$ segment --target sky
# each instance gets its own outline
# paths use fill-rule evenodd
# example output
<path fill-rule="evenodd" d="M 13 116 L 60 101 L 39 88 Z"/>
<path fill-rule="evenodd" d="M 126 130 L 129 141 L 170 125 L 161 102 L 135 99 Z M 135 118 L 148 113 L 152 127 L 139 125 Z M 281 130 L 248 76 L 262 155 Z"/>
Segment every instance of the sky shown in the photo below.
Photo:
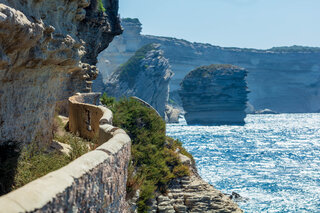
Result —
<path fill-rule="evenodd" d="M 208 43 L 225 47 L 239 47 L 265 49 L 277 46 L 289 46 L 293 45 L 314 46 L 320 47 L 320 0 L 120 0 L 120 5 L 119 12 L 121 17 L 139 18 L 143 26 L 143 34 L 173 37 L 179 38 L 194 42 Z"/>

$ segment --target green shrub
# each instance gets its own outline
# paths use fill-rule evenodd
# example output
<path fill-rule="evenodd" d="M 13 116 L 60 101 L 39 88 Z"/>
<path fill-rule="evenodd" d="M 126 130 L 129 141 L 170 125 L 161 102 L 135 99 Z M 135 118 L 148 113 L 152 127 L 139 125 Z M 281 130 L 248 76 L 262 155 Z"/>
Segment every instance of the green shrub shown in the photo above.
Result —
<path fill-rule="evenodd" d="M 131 162 L 130 161 L 128 168 L 128 172 L 127 181 L 126 190 L 127 194 L 126 195 L 127 200 L 133 197 L 138 189 L 141 188 L 142 184 L 144 180 L 144 178 L 138 175 L 136 175 L 135 171 L 135 167 L 133 166 Z"/>
<path fill-rule="evenodd" d="M 177 177 L 182 177 L 189 176 L 190 174 L 189 167 L 185 165 L 179 164 L 181 165 L 176 166 L 173 170 L 173 174 Z"/>
<path fill-rule="evenodd" d="M 100 99 L 101 103 L 102 103 L 110 109 L 113 109 L 115 102 L 115 98 L 113 97 L 108 96 L 107 93 L 103 93 L 102 97 Z"/>
<path fill-rule="evenodd" d="M 167 145 L 170 149 L 174 150 L 179 149 L 181 154 L 182 154 L 190 158 L 193 163 L 195 164 L 195 161 L 192 155 L 182 146 L 182 142 L 178 140 L 176 140 L 172 138 L 167 136 L 166 139 L 166 147 Z"/>
<path fill-rule="evenodd" d="M 68 144 L 71 146 L 71 150 L 68 157 L 70 162 L 74 160 L 93 149 L 94 145 L 93 143 L 80 137 L 74 135 L 74 134 L 68 132 L 61 136 L 55 136 L 55 139 L 60 142 L 63 143 Z"/>
<path fill-rule="evenodd" d="M 178 153 L 175 152 L 177 148 L 182 151 L 185 150 L 181 147 L 182 143 L 165 136 L 165 123 L 161 117 L 152 109 L 145 106 L 135 99 L 122 98 L 117 102 L 114 103 L 112 109 L 114 113 L 113 121 L 113 125 L 121 128 L 125 130 L 132 140 L 132 163 L 129 167 L 127 186 L 128 199 L 135 195 L 136 190 L 140 188 L 140 196 L 137 203 L 139 212 L 146 212 L 150 203 L 150 199 L 154 198 L 155 192 L 166 193 L 168 182 L 177 177 L 181 177 L 189 174 L 186 169 L 182 164 L 179 159 Z M 101 99 L 103 104 L 105 104 L 103 100 L 109 100 L 105 98 Z"/>
<path fill-rule="evenodd" d="M 100 12 L 105 12 L 106 10 L 104 7 L 102 0 L 98 0 L 98 8 Z"/>
<path fill-rule="evenodd" d="M 154 191 L 156 190 L 156 186 L 155 186 L 154 182 L 150 181 L 144 181 L 144 184 L 142 185 L 140 194 L 139 199 L 137 203 L 138 208 L 138 212 L 147 212 L 148 208 L 148 205 L 150 205 L 150 199 L 155 197 Z"/>

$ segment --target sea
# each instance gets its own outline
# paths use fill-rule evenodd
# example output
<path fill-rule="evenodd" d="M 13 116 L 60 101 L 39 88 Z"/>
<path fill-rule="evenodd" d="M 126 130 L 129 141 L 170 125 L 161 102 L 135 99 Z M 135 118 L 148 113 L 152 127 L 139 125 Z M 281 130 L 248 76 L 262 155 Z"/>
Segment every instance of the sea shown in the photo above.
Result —
<path fill-rule="evenodd" d="M 237 204 L 246 212 L 297 212 L 320 213 L 320 114 L 316 113 L 306 114 L 286 114 L 264 115 L 248 115 L 245 120 L 246 124 L 242 126 L 203 126 L 187 125 L 184 119 L 181 119 L 179 124 L 167 124 L 167 135 L 183 142 L 183 146 L 194 156 L 200 176 L 221 191 L 230 194 L 235 191 L 245 199 Z"/>

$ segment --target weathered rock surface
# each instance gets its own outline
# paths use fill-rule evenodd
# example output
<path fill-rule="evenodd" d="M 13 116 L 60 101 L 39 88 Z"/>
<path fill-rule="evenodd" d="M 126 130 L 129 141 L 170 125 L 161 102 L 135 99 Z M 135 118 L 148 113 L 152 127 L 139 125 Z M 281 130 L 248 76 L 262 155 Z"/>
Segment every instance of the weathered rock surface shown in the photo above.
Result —
<path fill-rule="evenodd" d="M 165 115 L 165 106 L 168 100 L 169 92 L 169 81 L 172 75 L 168 60 L 163 57 L 163 52 L 158 44 L 151 44 L 143 47 L 139 50 L 124 64 L 111 75 L 108 79 L 104 91 L 111 96 L 117 97 L 128 96 L 126 97 L 136 96 L 150 104 L 154 108 L 155 108 L 164 119 Z"/>
<path fill-rule="evenodd" d="M 195 175 L 191 175 L 190 177 L 186 177 L 177 180 L 169 187 L 167 196 L 160 195 L 157 199 L 156 205 L 157 207 L 157 211 L 152 211 L 150 212 L 169 213 L 179 213 L 192 212 L 196 213 L 203 212 L 223 212 L 227 213 L 236 212 L 243 212 L 231 199 L 200 178 Z"/>
<path fill-rule="evenodd" d="M 167 123 L 179 123 L 179 116 L 181 113 L 181 111 L 179 109 L 175 108 L 174 107 L 170 105 L 166 105 L 165 114 L 165 119 Z"/>
<path fill-rule="evenodd" d="M 191 159 L 181 154 L 183 158 L 189 159 L 184 161 L 184 163 L 190 165 L 190 176 L 185 177 L 176 179 L 168 186 L 167 194 L 158 196 L 154 201 L 149 212 L 156 213 L 156 212 L 163 213 L 179 213 L 194 212 L 192 213 L 207 212 L 213 213 L 218 212 L 232 213 L 237 213 L 244 212 L 229 198 L 231 197 L 225 195 L 203 180 L 202 180 L 198 174 L 194 164 L 191 163 Z"/>
<path fill-rule="evenodd" d="M 98 10 L 97 0 L 81 0 L 77 1 L 49 0 L 12 1 L 0 0 L 0 133 L 0 142 L 9 141 L 16 141 L 25 143 L 38 142 L 46 143 L 52 140 L 52 120 L 56 102 L 65 99 L 76 92 L 86 92 L 90 90 L 90 81 L 96 78 L 97 72 L 95 65 L 97 54 L 109 45 L 114 36 L 122 32 L 118 18 L 118 0 L 104 0 L 107 15 Z"/>
<path fill-rule="evenodd" d="M 248 96 L 250 102 L 256 110 L 261 110 L 267 108 L 281 113 L 286 112 L 318 112 L 320 108 L 320 48 L 297 47 L 285 48 L 275 48 L 264 50 L 233 48 L 228 48 L 199 43 L 192 43 L 185 40 L 172 38 L 146 35 L 141 35 L 141 23 L 136 19 L 125 19 L 121 21 L 124 28 L 124 32 L 122 36 L 118 37 L 111 43 L 109 48 L 100 54 L 98 66 L 102 74 L 102 78 L 98 84 L 106 81 L 107 76 L 121 64 L 128 60 L 134 53 L 138 49 L 142 46 L 149 43 L 160 43 L 161 47 L 164 51 L 164 56 L 169 59 L 174 75 L 170 83 L 170 98 L 174 100 L 180 87 L 180 83 L 189 71 L 201 66 L 211 64 L 231 64 L 248 69 L 247 83 L 251 92 Z M 177 98 L 176 102 L 180 102 Z"/>
<path fill-rule="evenodd" d="M 231 124 L 237 124 L 241 125 L 244 124 L 244 119 L 246 115 L 245 111 L 248 91 L 245 79 L 247 72 L 245 69 L 230 65 L 211 65 L 209 66 L 202 66 L 190 72 L 181 83 L 180 97 L 181 97 L 184 110 L 186 111 L 185 118 L 188 124 L 218 125 Z"/>

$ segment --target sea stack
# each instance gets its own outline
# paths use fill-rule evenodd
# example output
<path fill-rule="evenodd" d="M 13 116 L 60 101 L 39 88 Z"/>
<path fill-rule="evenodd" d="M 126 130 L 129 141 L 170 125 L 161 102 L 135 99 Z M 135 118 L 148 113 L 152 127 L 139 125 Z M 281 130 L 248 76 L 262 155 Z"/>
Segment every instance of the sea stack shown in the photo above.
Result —
<path fill-rule="evenodd" d="M 245 79 L 247 75 L 247 70 L 233 65 L 214 65 L 216 64 L 208 66 L 202 66 L 188 73 L 181 83 L 181 89 L 179 93 L 182 100 L 183 107 L 186 112 L 185 117 L 186 120 L 189 125 L 199 124 L 200 125 L 244 125 L 244 119 L 246 115 L 245 111 L 246 107 L 248 90 L 247 89 L 247 84 Z"/>

